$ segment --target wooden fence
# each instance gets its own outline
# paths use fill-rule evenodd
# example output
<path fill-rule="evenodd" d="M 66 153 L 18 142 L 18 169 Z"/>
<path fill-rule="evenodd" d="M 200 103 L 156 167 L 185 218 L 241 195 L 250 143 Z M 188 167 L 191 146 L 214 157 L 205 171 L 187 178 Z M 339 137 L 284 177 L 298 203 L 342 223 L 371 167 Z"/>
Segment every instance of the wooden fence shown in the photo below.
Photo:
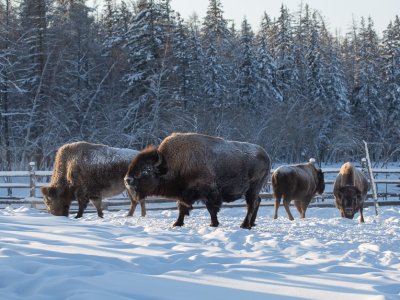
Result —
<path fill-rule="evenodd" d="M 40 187 L 48 185 L 49 180 L 52 175 L 52 171 L 37 171 L 34 163 L 29 163 L 29 171 L 0 171 L 0 209 L 10 205 L 29 205 L 36 208 L 45 209 L 40 190 Z M 390 168 L 386 169 L 372 169 L 377 187 L 378 195 L 379 205 L 393 205 L 400 204 L 400 168 Z M 340 168 L 322 168 L 325 175 L 325 180 L 326 186 L 325 193 L 316 197 L 310 206 L 334 206 L 332 191 L 334 180 Z M 113 210 L 128 209 L 130 202 L 125 193 L 109 199 L 103 199 L 103 206 L 105 210 Z M 157 197 L 147 199 L 146 204 L 149 210 L 170 209 L 176 209 L 175 200 Z M 270 181 L 260 195 L 263 200 L 261 205 L 273 205 Z M 228 207 L 245 206 L 244 200 L 235 204 L 223 205 Z M 77 211 L 77 202 L 74 201 L 70 211 Z M 366 205 L 373 205 L 372 201 L 367 201 Z M 93 211 L 93 207 L 89 206 L 87 211 Z M 15 193 L 16 189 L 24 192 Z M 200 204 L 195 207 L 203 207 Z M 370 199 L 372 194 L 368 194 Z"/>

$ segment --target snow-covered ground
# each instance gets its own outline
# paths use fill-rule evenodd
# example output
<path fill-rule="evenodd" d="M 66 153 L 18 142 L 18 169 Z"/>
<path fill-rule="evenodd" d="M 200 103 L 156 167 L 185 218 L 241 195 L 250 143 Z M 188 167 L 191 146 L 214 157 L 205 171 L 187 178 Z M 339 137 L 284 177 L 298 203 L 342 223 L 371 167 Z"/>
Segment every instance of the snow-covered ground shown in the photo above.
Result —
<path fill-rule="evenodd" d="M 244 208 L 223 208 L 219 214 L 220 228 L 209 228 L 209 213 L 204 209 L 195 209 L 182 228 L 171 228 L 177 212 L 172 210 L 150 211 L 145 218 L 137 217 L 125 218 L 127 211 L 105 212 L 105 219 L 99 219 L 95 213 L 88 213 L 81 219 L 58 217 L 28 207 L 0 209 L 0 299 L 94 299 L 98 300 L 105 299 L 169 299 L 173 300 L 186 299 L 342 299 L 400 299 L 400 207 L 381 207 L 380 217 L 375 217 L 373 207 L 365 209 L 366 224 L 359 224 L 358 220 L 341 219 L 336 208 L 310 208 L 307 212 L 307 219 L 290 222 L 282 208 L 278 220 L 272 220 L 272 207 L 260 207 L 257 225 L 253 230 L 239 229 L 244 213 Z M 294 215 L 298 217 L 297 212 L 292 208 Z"/>

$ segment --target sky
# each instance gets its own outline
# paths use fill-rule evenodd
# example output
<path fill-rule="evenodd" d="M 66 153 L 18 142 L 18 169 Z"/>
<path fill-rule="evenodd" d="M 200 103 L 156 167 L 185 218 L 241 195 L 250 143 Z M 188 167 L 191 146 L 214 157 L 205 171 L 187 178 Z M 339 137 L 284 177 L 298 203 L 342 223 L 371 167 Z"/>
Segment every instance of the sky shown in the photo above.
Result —
<path fill-rule="evenodd" d="M 332 33 L 338 32 L 340 35 L 344 35 L 351 28 L 353 17 L 358 23 L 362 16 L 367 17 L 371 16 L 379 35 L 385 30 L 390 21 L 395 19 L 396 14 L 400 16 L 400 0 L 309 0 L 302 3 L 307 4 L 312 8 L 319 11 L 324 17 Z M 286 5 L 290 12 L 294 13 L 298 10 L 301 0 L 247 0 L 243 1 L 231 0 L 221 0 L 225 19 L 233 19 L 239 28 L 244 16 L 252 26 L 253 30 L 257 30 L 259 26 L 263 12 L 265 11 L 273 18 L 278 17 L 280 8 L 282 4 Z M 186 19 L 196 11 L 201 20 L 205 16 L 209 0 L 197 0 L 193 1 L 185 0 L 172 0 L 171 5 L 174 10 L 178 12 Z"/>

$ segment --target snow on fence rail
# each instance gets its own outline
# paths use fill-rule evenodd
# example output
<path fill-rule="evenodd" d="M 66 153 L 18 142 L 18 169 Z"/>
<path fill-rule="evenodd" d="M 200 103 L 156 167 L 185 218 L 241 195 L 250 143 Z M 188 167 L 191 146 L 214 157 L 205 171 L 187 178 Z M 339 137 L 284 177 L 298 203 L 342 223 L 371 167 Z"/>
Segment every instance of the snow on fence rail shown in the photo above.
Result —
<path fill-rule="evenodd" d="M 49 180 L 54 171 L 39 171 L 35 169 L 35 164 L 31 162 L 29 171 L 0 171 L 0 208 L 10 205 L 29 205 L 41 209 L 45 209 L 40 190 L 40 187 L 45 186 L 49 184 Z M 389 205 L 400 204 L 400 168 L 389 168 L 387 169 L 377 168 L 372 169 L 377 187 L 379 201 L 380 205 Z M 336 176 L 339 171 L 339 167 L 336 168 L 328 167 L 322 169 L 325 175 L 325 180 L 326 186 L 325 193 L 316 197 L 311 205 L 316 206 L 334 206 L 333 197 L 333 186 Z M 103 205 L 105 210 L 114 210 L 127 209 L 130 205 L 130 201 L 125 193 L 109 199 L 103 200 Z M 175 200 L 166 198 L 154 197 L 146 200 L 148 210 L 171 209 L 176 209 L 175 202 Z M 271 187 L 270 181 L 259 196 L 263 199 L 262 205 L 273 205 Z M 244 206 L 244 201 L 240 204 L 231 204 L 223 205 L 229 207 Z M 70 211 L 77 210 L 77 203 L 74 201 Z M 373 203 L 368 201 L 365 205 L 373 205 Z M 368 198 L 371 199 L 372 195 L 370 190 Z M 95 209 L 92 207 L 88 207 L 89 211 Z M 195 207 L 203 207 L 200 204 Z"/>

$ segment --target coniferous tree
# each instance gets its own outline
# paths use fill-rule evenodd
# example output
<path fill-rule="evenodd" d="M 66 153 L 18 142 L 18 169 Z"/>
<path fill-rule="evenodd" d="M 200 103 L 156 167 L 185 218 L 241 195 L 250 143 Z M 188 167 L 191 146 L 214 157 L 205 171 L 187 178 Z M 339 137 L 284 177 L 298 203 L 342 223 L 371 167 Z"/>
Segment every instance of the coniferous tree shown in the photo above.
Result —
<path fill-rule="evenodd" d="M 388 160 L 399 157 L 400 147 L 400 20 L 398 16 L 396 16 L 394 21 L 390 23 L 384 33 L 382 47 L 383 62 L 382 67 L 383 86 L 381 95 L 384 103 L 385 113 L 383 119 L 383 130 L 382 134 L 384 146 L 384 158 Z"/>
<path fill-rule="evenodd" d="M 362 123 L 360 124 L 365 131 L 365 136 L 363 137 L 369 141 L 378 141 L 380 133 L 379 132 L 383 129 L 381 123 L 382 117 L 382 113 L 381 109 L 383 104 L 380 98 L 379 92 L 380 88 L 380 63 L 379 42 L 378 37 L 374 29 L 372 20 L 369 17 L 367 25 L 363 17 L 362 19 L 359 34 L 360 42 L 359 53 L 358 72 L 357 76 L 359 84 L 359 88 L 356 95 L 356 102 L 359 103 L 359 108 L 356 112 L 356 116 Z"/>
<path fill-rule="evenodd" d="M 24 96 L 19 104 L 27 110 L 27 118 L 24 120 L 25 124 L 24 132 L 21 132 L 22 146 L 22 161 L 26 161 L 26 157 L 35 156 L 34 160 L 40 164 L 42 162 L 44 145 L 42 132 L 45 131 L 45 124 L 46 112 L 48 109 L 48 88 L 47 81 L 49 61 L 47 25 L 47 19 L 48 5 L 45 0 L 24 0 L 21 4 L 21 32 L 22 38 L 19 51 L 20 63 L 18 71 L 22 80 L 21 86 L 24 91 Z"/>
<path fill-rule="evenodd" d="M 204 82 L 204 91 L 209 103 L 209 108 L 214 110 L 213 116 L 214 118 L 210 123 L 210 127 L 207 132 L 219 135 L 226 129 L 221 123 L 225 118 L 226 110 L 232 104 L 226 96 L 229 92 L 231 70 L 229 62 L 229 53 L 232 49 L 231 40 L 231 33 L 228 27 L 227 21 L 223 16 L 222 6 L 220 0 L 210 0 L 206 15 L 201 30 L 202 34 L 204 54 L 205 61 L 204 62 L 205 75 Z"/>

